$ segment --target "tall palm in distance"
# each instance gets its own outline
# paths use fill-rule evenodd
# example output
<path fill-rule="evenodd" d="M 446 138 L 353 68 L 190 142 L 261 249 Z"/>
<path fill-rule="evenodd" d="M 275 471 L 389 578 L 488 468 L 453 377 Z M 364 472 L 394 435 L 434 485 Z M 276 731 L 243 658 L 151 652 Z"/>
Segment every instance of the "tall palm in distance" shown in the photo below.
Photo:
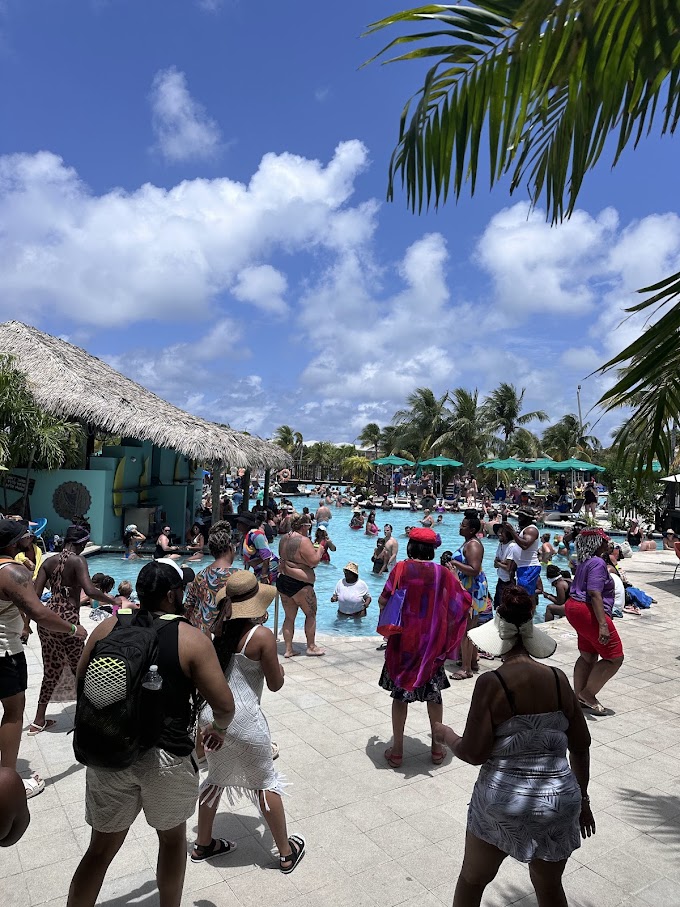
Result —
<path fill-rule="evenodd" d="M 289 453 L 293 454 L 295 447 L 295 434 L 290 426 L 285 424 L 278 427 L 274 432 L 273 441 L 279 446 Z"/>
<path fill-rule="evenodd" d="M 357 439 L 364 447 L 373 447 L 374 457 L 376 460 L 379 456 L 379 452 L 382 436 L 382 432 L 378 423 L 368 423 L 357 437 Z"/>
<path fill-rule="evenodd" d="M 467 184 L 474 195 L 479 175 L 488 173 L 491 186 L 509 177 L 509 192 L 527 189 L 532 204 L 544 203 L 553 224 L 572 216 L 584 182 L 604 153 L 615 166 L 624 151 L 653 133 L 673 135 L 680 120 L 680 5 L 674 0 L 477 0 L 467 3 L 428 5 L 395 13 L 369 27 L 369 35 L 384 29 L 400 30 L 378 56 L 395 50 L 393 61 L 412 60 L 431 64 L 420 89 L 402 110 L 398 142 L 389 166 L 388 198 L 393 200 L 397 181 L 405 187 L 408 205 L 415 211 L 445 202 L 449 193 L 458 198 Z M 674 424 L 680 420 L 680 393 L 676 377 L 680 369 L 680 276 L 680 271 L 641 291 L 648 297 L 628 311 L 648 310 L 660 318 L 601 369 L 620 369 L 617 382 L 599 401 L 608 409 L 630 405 L 636 395 L 639 401 L 616 439 L 619 455 L 650 471 L 655 455 L 667 470 L 673 455 Z M 401 27 L 418 28 L 415 33 L 405 34 Z"/>
<path fill-rule="evenodd" d="M 448 431 L 451 413 L 446 404 L 449 398 L 448 392 L 438 398 L 430 388 L 418 387 L 407 398 L 407 408 L 399 410 L 395 413 L 392 422 L 396 429 L 393 440 L 396 448 L 395 453 L 417 462 L 430 456 L 435 450 L 440 437 Z"/>
<path fill-rule="evenodd" d="M 502 457 L 510 456 L 511 437 L 522 427 L 533 421 L 547 421 L 549 417 L 544 411 L 540 410 L 522 413 L 525 391 L 523 387 L 519 392 L 513 384 L 503 381 L 498 387 L 488 395 L 484 402 L 483 409 L 483 415 L 487 420 L 491 430 L 500 434 L 500 442 L 499 452 Z M 527 447 L 527 440 L 524 436 L 523 443 Z"/>
<path fill-rule="evenodd" d="M 581 425 L 575 414 L 566 414 L 559 421 L 545 429 L 541 438 L 543 452 L 557 460 L 566 460 L 573 457 L 582 458 L 590 456 L 601 448 L 598 438 L 587 433 L 589 426 L 588 422 Z"/>
<path fill-rule="evenodd" d="M 446 455 L 472 466 L 486 459 L 496 443 L 495 435 L 487 427 L 482 406 L 479 401 L 479 393 L 476 388 L 472 391 L 459 387 L 448 393 L 451 406 L 450 416 L 443 432 L 433 445 L 433 450 L 438 454 Z"/>

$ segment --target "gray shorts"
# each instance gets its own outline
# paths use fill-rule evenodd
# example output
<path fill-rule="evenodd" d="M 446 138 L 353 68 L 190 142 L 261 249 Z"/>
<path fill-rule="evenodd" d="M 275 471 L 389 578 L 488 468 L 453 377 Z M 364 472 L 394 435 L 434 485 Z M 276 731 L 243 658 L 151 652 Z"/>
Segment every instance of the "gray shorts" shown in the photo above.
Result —
<path fill-rule="evenodd" d="M 177 756 L 160 749 L 151 749 L 130 767 L 117 771 L 88 767 L 86 774 L 86 821 L 94 830 L 104 833 L 122 832 L 130 827 L 143 808 L 148 825 L 157 830 L 167 831 L 183 823 L 193 814 L 197 803 L 199 782 L 198 770 L 190 756 Z"/>

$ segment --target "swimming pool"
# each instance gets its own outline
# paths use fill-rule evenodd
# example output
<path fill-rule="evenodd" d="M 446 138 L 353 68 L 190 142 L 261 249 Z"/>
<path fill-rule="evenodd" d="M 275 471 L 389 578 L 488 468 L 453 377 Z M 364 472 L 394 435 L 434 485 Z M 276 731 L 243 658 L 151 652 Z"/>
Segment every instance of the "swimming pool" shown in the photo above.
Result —
<path fill-rule="evenodd" d="M 383 587 L 386 576 L 379 577 L 372 573 L 371 556 L 375 547 L 375 537 L 366 536 L 363 530 L 351 530 L 349 526 L 352 511 L 350 507 L 332 508 L 333 517 L 329 525 L 330 538 L 337 547 L 337 552 L 331 552 L 331 563 L 318 565 L 315 585 L 318 601 L 318 613 L 317 620 L 319 633 L 357 636 L 374 635 L 377 621 L 377 599 Z M 337 618 L 337 605 L 329 601 L 336 584 L 342 577 L 342 568 L 350 561 L 356 562 L 360 569 L 360 576 L 368 585 L 372 600 L 367 617 L 360 619 Z M 130 580 L 134 586 L 139 571 L 146 561 L 142 559 L 130 561 L 117 554 L 103 554 L 87 558 L 91 575 L 99 571 L 113 576 L 117 584 L 124 579 Z M 423 512 L 412 513 L 408 510 L 392 510 L 388 512 L 376 511 L 376 521 L 381 530 L 386 522 L 393 526 L 393 533 L 399 544 L 399 559 L 405 558 L 407 541 L 404 531 L 406 526 L 418 525 Z M 436 527 L 442 539 L 442 546 L 437 549 L 437 559 L 445 549 L 454 551 L 464 542 L 459 533 L 462 513 L 444 513 L 442 523 Z M 495 591 L 497 575 L 493 563 L 497 545 L 496 539 L 485 539 L 483 565 L 488 578 L 491 595 Z M 300 513 L 305 505 L 314 513 L 318 504 L 315 498 L 298 497 L 290 499 Z M 207 557 L 200 561 L 187 564 L 197 572 L 211 562 L 213 558 Z M 542 621 L 546 600 L 539 597 L 538 619 Z M 303 618 L 300 614 L 296 623 L 298 636 L 301 631 Z M 566 566 L 565 558 L 557 558 L 555 562 L 560 566 Z M 235 566 L 242 566 L 242 558 L 235 559 Z M 273 624 L 273 608 L 271 608 L 269 625 Z M 274 539 L 273 549 L 278 550 L 278 539 Z"/>

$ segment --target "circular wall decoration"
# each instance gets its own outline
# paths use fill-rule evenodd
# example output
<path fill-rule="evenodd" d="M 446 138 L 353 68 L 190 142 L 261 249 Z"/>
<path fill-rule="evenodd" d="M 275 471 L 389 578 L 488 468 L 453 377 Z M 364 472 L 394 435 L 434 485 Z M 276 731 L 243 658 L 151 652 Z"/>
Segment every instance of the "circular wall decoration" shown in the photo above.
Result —
<path fill-rule="evenodd" d="M 58 486 L 54 492 L 52 501 L 54 509 L 58 515 L 65 519 L 72 519 L 86 515 L 91 505 L 91 494 L 86 486 L 77 482 L 66 482 Z"/>

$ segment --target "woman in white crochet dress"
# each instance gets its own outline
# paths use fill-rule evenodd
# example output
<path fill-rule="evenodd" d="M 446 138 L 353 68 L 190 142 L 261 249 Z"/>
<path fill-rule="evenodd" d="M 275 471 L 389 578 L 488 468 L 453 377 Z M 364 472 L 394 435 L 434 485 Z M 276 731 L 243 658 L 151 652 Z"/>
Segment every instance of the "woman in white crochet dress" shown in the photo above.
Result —
<path fill-rule="evenodd" d="M 235 702 L 235 716 L 226 730 L 223 747 L 215 752 L 207 750 L 208 774 L 200 789 L 197 841 L 190 856 L 193 863 L 232 852 L 237 843 L 212 837 L 213 822 L 224 790 L 231 804 L 238 795 L 245 794 L 257 803 L 271 832 L 279 852 L 279 868 L 284 873 L 291 873 L 305 854 L 305 840 L 300 836 L 288 834 L 281 795 L 284 785 L 283 777 L 274 769 L 270 731 L 260 703 L 265 679 L 269 689 L 276 693 L 284 684 L 284 672 L 278 660 L 275 637 L 271 631 L 262 625 L 267 619 L 267 609 L 276 595 L 275 587 L 258 583 L 252 572 L 241 570 L 232 574 L 216 598 L 216 603 L 223 602 L 231 617 L 222 624 L 221 633 L 215 637 L 215 647 Z M 214 718 L 207 707 L 202 714 L 202 724 L 209 724 Z"/>

